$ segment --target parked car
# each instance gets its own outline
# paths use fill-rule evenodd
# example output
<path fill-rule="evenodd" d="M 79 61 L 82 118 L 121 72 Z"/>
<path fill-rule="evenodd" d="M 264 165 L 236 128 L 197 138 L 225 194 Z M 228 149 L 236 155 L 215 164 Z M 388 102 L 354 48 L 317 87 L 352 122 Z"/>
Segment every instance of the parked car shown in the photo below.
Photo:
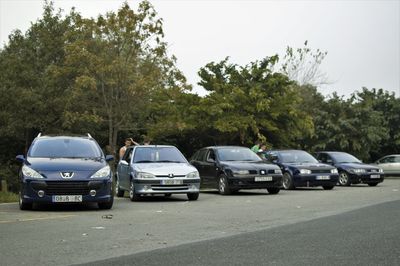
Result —
<path fill-rule="evenodd" d="M 143 195 L 151 195 L 162 194 L 166 196 L 171 196 L 171 194 L 187 194 L 188 200 L 197 200 L 199 196 L 200 182 L 200 177 L 196 168 L 191 165 L 177 148 L 173 146 L 153 145 L 145 145 L 141 146 L 136 146 L 128 147 L 122 159 L 119 161 L 116 174 L 116 193 L 118 197 L 122 197 L 125 191 L 129 191 L 129 196 L 132 201 L 140 200 Z"/>
<path fill-rule="evenodd" d="M 264 161 L 248 148 L 236 146 L 214 146 L 201 149 L 194 154 L 190 161 L 199 171 L 201 178 L 201 186 L 212 188 L 217 188 L 220 194 L 230 194 L 238 191 L 241 189 L 266 189 L 271 194 L 275 194 L 279 193 L 282 182 L 282 173 L 279 167 Z"/>
<path fill-rule="evenodd" d="M 16 159 L 23 163 L 19 175 L 20 184 L 19 201 L 20 209 L 24 210 L 32 208 L 33 203 L 70 203 L 97 202 L 100 209 L 110 209 L 113 204 L 112 179 L 112 172 L 107 162 L 113 160 L 113 156 L 109 155 L 105 156 L 98 144 L 90 135 L 81 137 L 69 136 L 42 136 L 39 134 L 32 143 L 28 151 L 26 158 L 22 155 L 18 155 Z"/>
<path fill-rule="evenodd" d="M 365 183 L 371 186 L 375 186 L 384 180 L 384 173 L 381 168 L 363 163 L 358 159 L 352 155 L 344 152 L 331 152 L 325 151 L 323 152 L 317 152 L 316 156 L 319 161 L 335 166 L 339 172 L 339 184 L 343 186 L 349 186 L 352 184 Z"/>
<path fill-rule="evenodd" d="M 294 189 L 297 187 L 312 187 L 321 186 L 326 190 L 332 190 L 338 181 L 338 172 L 336 168 L 330 165 L 320 163 L 310 154 L 302 150 L 271 150 L 266 152 L 266 158 L 279 166 L 283 173 L 283 187 L 286 189 Z"/>
<path fill-rule="evenodd" d="M 395 175 L 400 175 L 400 154 L 395 154 L 393 155 L 388 155 L 383 157 L 375 162 L 374 165 L 378 166 L 379 168 L 383 169 L 384 172 L 386 176 Z"/>

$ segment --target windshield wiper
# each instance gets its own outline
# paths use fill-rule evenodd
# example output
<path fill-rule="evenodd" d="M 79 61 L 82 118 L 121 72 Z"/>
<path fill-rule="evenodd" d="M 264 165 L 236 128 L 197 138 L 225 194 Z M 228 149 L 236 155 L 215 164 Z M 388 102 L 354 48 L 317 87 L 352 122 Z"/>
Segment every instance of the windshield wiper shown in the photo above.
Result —
<path fill-rule="evenodd" d="M 156 161 L 159 162 L 174 163 L 181 163 L 181 161 L 166 160 L 158 160 L 160 161 Z"/>
<path fill-rule="evenodd" d="M 147 160 L 142 160 L 138 161 L 133 162 L 135 163 L 152 163 L 155 161 Z"/>

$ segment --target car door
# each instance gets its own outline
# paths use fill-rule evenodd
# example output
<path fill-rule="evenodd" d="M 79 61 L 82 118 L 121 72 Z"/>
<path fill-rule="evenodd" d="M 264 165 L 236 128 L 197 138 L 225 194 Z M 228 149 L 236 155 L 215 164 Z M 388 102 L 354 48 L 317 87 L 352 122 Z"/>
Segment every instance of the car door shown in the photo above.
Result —
<path fill-rule="evenodd" d="M 395 157 L 393 156 L 389 156 L 385 157 L 379 161 L 378 162 L 378 166 L 383 169 L 384 173 L 389 174 L 393 172 L 395 167 Z"/>
<path fill-rule="evenodd" d="M 203 165 L 204 179 L 205 185 L 215 188 L 217 187 L 217 177 L 218 179 L 217 172 L 218 172 L 217 167 L 217 158 L 214 149 L 210 148 L 207 152 L 205 158 L 204 164 Z"/>
<path fill-rule="evenodd" d="M 120 161 L 118 165 L 118 170 L 117 168 L 119 181 L 121 187 L 125 189 L 129 189 L 130 184 L 130 180 L 129 176 L 131 167 L 131 161 L 133 152 L 133 148 L 128 148 L 125 153 L 123 157 Z"/>
<path fill-rule="evenodd" d="M 205 172 L 204 168 L 205 164 L 205 157 L 207 153 L 208 150 L 206 149 L 201 149 L 194 154 L 190 162 L 198 171 L 201 179 L 201 186 L 203 187 L 205 184 Z"/>

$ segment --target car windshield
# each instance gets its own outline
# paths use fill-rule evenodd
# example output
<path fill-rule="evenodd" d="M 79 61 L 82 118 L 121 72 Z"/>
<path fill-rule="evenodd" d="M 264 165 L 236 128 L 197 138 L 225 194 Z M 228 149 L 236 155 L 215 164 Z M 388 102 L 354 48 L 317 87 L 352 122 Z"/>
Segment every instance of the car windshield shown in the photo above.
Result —
<path fill-rule="evenodd" d="M 332 153 L 331 156 L 337 163 L 361 163 L 361 161 L 352 155 L 347 153 Z"/>
<path fill-rule="evenodd" d="M 97 143 L 91 140 L 82 138 L 49 138 L 47 139 L 37 139 L 32 146 L 29 151 L 28 156 L 32 157 L 51 158 L 97 158 L 102 157 L 102 152 Z"/>
<path fill-rule="evenodd" d="M 186 163 L 187 161 L 177 148 L 173 147 L 137 147 L 135 150 L 133 162 L 136 163 L 158 163 L 162 162 L 171 163 Z"/>
<path fill-rule="evenodd" d="M 281 161 L 284 163 L 318 163 L 318 162 L 313 156 L 308 153 L 304 151 L 280 151 L 279 153 Z"/>
<path fill-rule="evenodd" d="M 218 155 L 221 161 L 261 161 L 261 158 L 254 153 L 254 152 L 247 148 L 221 148 L 217 150 Z"/>

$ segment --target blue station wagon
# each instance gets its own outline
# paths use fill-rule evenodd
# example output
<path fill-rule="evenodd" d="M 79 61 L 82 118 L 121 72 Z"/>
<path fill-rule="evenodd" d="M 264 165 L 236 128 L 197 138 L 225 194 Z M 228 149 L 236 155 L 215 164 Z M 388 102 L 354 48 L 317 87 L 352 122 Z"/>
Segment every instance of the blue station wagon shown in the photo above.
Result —
<path fill-rule="evenodd" d="M 32 143 L 28 151 L 26 158 L 22 155 L 18 155 L 16 159 L 23 163 L 19 173 L 20 186 L 19 199 L 19 205 L 21 210 L 31 209 L 34 203 L 72 203 L 97 202 L 100 209 L 110 209 L 113 204 L 112 179 L 112 173 L 107 161 L 114 160 L 112 155 L 105 156 L 98 144 L 90 135 L 82 137 L 62 136 L 42 136 L 39 134 Z"/>

